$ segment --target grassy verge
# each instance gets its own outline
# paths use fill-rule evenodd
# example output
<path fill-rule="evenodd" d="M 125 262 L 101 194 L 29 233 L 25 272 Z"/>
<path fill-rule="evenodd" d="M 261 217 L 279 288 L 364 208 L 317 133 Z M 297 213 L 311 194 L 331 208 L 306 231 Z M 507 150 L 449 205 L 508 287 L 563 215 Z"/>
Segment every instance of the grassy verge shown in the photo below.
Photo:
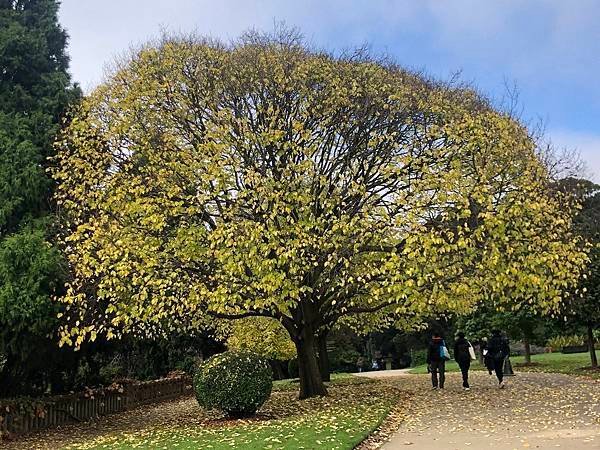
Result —
<path fill-rule="evenodd" d="M 372 382 L 374 381 L 372 379 L 360 378 L 348 373 L 335 373 L 331 375 L 331 381 L 325 384 L 329 386 L 347 385 L 354 384 L 362 384 Z M 299 378 L 292 379 L 278 380 L 273 382 L 273 391 L 290 391 L 299 390 Z"/>
<path fill-rule="evenodd" d="M 588 353 L 564 354 L 560 353 L 547 353 L 538 355 L 532 355 L 532 365 L 522 366 L 525 357 L 511 357 L 511 361 L 516 371 L 563 373 L 573 375 L 583 375 L 595 378 L 600 379 L 600 371 L 585 370 L 590 364 L 590 357 Z M 455 361 L 449 361 L 446 365 L 446 371 L 451 372 L 458 372 L 459 368 Z M 427 366 L 423 365 L 414 368 L 409 372 L 415 374 L 422 374 L 427 373 Z M 471 366 L 472 370 L 483 370 L 485 369 L 478 361 L 474 361 Z M 596 352 L 600 355 L 600 351 Z"/>
<path fill-rule="evenodd" d="M 133 425 L 130 420 L 125 420 L 126 427 L 107 430 L 98 429 L 96 434 L 85 439 L 80 439 L 63 448 L 76 449 L 130 449 L 134 448 L 153 449 L 159 448 L 178 449 L 212 449 L 221 450 L 234 448 L 249 449 L 352 449 L 376 429 L 390 412 L 391 408 L 407 397 L 388 384 L 344 374 L 334 376 L 329 386 L 329 397 L 297 401 L 298 383 L 291 380 L 277 382 L 272 395 L 257 417 L 247 420 L 230 420 L 216 416 L 190 420 L 190 415 L 205 413 L 196 405 L 188 405 L 180 409 L 189 409 L 179 417 L 172 414 L 172 421 L 165 417 L 158 421 L 153 420 L 151 414 L 144 415 L 144 423 Z"/>

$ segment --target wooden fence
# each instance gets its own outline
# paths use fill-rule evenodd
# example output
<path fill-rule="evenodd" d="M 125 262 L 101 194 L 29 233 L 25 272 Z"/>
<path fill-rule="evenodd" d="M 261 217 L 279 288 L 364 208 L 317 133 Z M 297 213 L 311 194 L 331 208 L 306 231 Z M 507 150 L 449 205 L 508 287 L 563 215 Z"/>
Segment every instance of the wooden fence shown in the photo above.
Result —
<path fill-rule="evenodd" d="M 0 437 L 25 433 L 93 419 L 106 415 L 125 411 L 141 405 L 153 403 L 176 398 L 191 392 L 191 379 L 181 376 L 144 382 L 129 382 L 98 390 L 91 390 L 82 393 L 58 396 L 41 399 L 0 400 Z"/>

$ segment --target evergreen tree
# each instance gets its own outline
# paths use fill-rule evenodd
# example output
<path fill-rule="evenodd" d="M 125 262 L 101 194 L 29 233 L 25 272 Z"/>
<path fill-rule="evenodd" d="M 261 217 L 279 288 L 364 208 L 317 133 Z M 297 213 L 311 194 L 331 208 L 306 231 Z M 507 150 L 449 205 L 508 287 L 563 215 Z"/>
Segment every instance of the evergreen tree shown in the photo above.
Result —
<path fill-rule="evenodd" d="M 35 354 L 49 347 L 50 341 L 47 336 L 53 331 L 57 310 L 50 298 L 62 286 L 63 270 L 60 253 L 52 242 L 51 198 L 54 185 L 46 172 L 48 157 L 53 154 L 53 142 L 68 104 L 79 96 L 79 89 L 71 84 L 68 68 L 69 59 L 66 53 L 67 35 L 58 22 L 59 1 L 54 0 L 0 0 L 0 393 L 20 391 L 22 386 L 44 388 L 38 379 L 49 369 L 43 370 L 49 359 Z"/>

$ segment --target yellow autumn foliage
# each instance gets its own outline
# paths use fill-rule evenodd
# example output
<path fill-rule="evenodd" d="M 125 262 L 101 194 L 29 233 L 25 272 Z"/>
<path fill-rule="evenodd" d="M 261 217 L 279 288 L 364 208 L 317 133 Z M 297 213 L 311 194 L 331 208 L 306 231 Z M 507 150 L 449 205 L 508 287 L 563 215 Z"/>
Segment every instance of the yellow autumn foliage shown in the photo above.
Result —
<path fill-rule="evenodd" d="M 248 351 L 262 356 L 269 359 L 285 361 L 295 358 L 296 354 L 296 349 L 288 333 L 282 325 L 277 320 L 264 317 L 251 317 L 242 319 L 233 322 L 228 334 L 227 343 L 228 348 L 235 350 Z"/>
<path fill-rule="evenodd" d="M 277 330 L 269 329 L 267 336 L 277 336 L 284 328 L 294 342 L 313 352 L 315 335 L 344 321 L 360 330 L 394 322 L 406 327 L 418 325 L 424 316 L 445 312 L 462 313 L 488 298 L 509 305 L 526 299 L 534 310 L 549 311 L 555 308 L 581 272 L 585 254 L 570 235 L 570 210 L 548 191 L 546 171 L 536 156 L 534 143 L 523 126 L 496 110 L 470 90 L 428 80 L 396 66 L 363 57 L 337 57 L 308 50 L 302 43 L 254 36 L 230 46 L 194 38 L 169 38 L 138 51 L 82 102 L 58 143 L 53 175 L 58 184 L 56 199 L 64 225 L 64 244 L 74 276 L 62 300 L 67 306 L 61 341 L 74 345 L 100 333 L 110 337 L 129 332 L 148 334 L 207 326 L 215 319 L 243 319 L 247 337 L 261 347 L 263 325 L 277 321 Z M 314 355 L 300 360 L 314 369 Z M 234 347 L 247 345 L 234 336 Z"/>

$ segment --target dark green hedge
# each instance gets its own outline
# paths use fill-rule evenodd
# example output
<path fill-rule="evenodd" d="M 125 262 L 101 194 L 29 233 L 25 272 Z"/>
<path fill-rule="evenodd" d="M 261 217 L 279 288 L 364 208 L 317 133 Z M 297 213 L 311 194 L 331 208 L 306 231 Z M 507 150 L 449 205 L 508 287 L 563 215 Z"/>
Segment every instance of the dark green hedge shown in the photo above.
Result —
<path fill-rule="evenodd" d="M 202 407 L 208 409 L 219 409 L 234 417 L 244 417 L 254 414 L 264 403 L 268 398 L 272 389 L 272 370 L 267 360 L 249 353 L 233 352 L 229 351 L 214 356 L 199 366 L 194 377 L 194 386 L 197 400 Z"/>

